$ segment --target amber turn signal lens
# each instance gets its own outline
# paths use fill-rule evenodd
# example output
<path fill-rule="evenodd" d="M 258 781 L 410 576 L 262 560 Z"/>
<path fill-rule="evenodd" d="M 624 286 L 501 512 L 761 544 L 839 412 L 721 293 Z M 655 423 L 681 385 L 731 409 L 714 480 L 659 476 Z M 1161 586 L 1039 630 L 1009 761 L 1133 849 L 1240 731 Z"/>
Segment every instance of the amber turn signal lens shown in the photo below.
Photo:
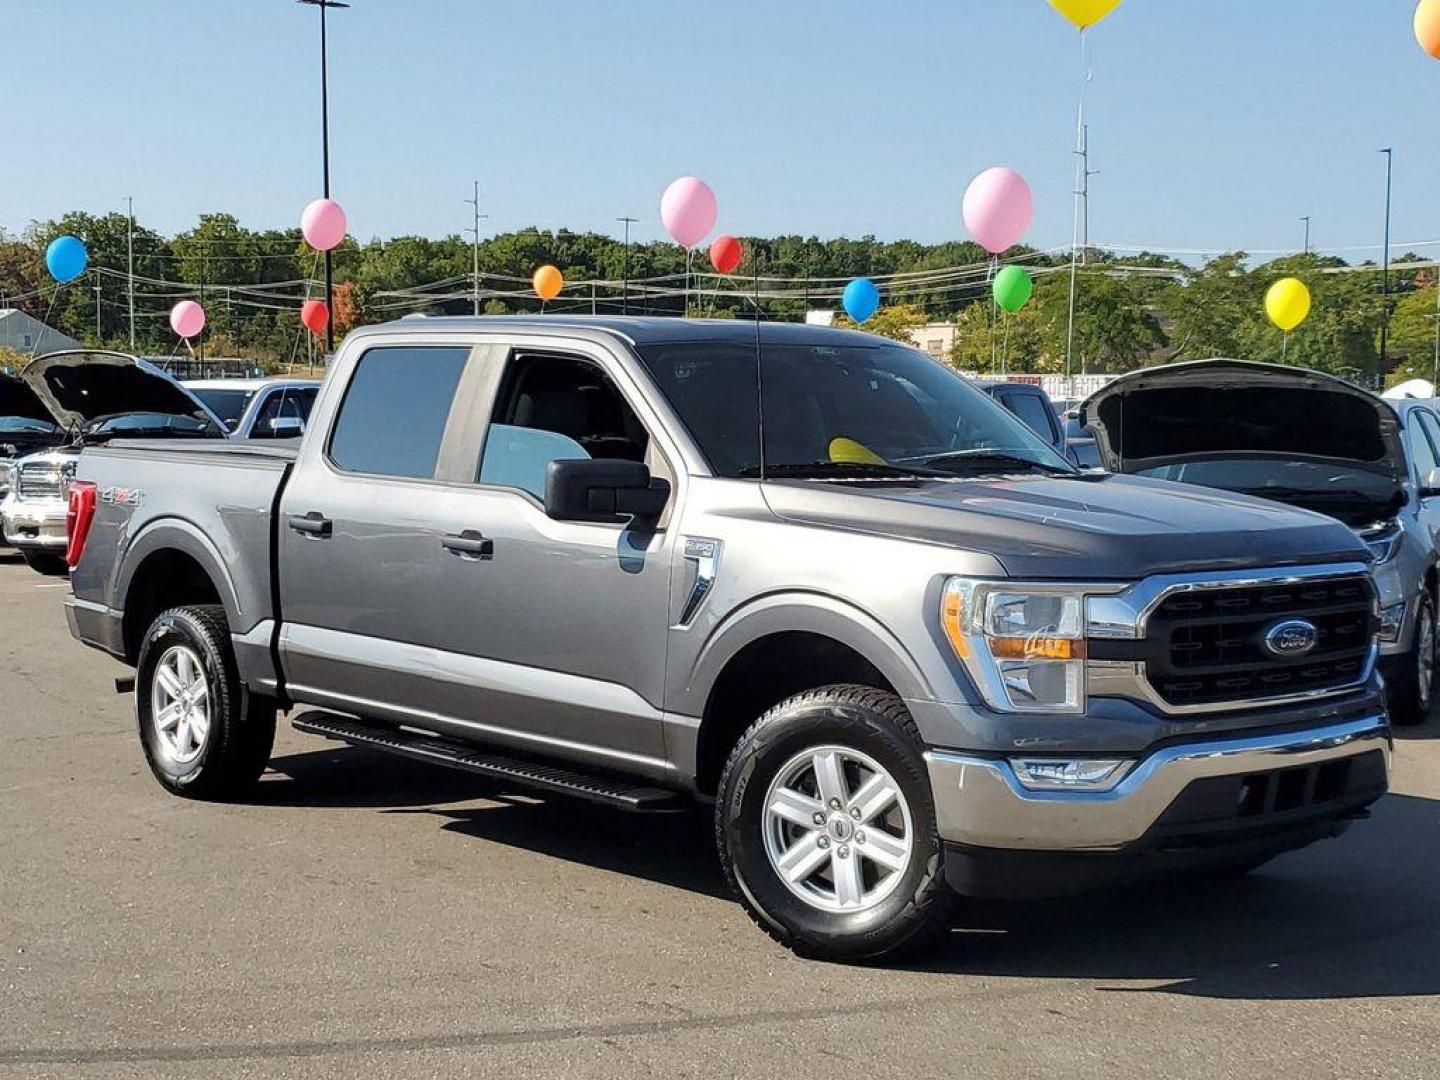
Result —
<path fill-rule="evenodd" d="M 987 639 L 990 650 L 995 659 L 1038 660 L 1080 660 L 1086 657 L 1085 640 L 1079 639 L 1034 636 L 1030 637 L 995 637 Z"/>
<path fill-rule="evenodd" d="M 964 599 L 957 588 L 947 588 L 943 596 L 942 613 L 942 625 L 956 655 L 963 660 L 970 659 L 970 649 L 964 630 Z"/>

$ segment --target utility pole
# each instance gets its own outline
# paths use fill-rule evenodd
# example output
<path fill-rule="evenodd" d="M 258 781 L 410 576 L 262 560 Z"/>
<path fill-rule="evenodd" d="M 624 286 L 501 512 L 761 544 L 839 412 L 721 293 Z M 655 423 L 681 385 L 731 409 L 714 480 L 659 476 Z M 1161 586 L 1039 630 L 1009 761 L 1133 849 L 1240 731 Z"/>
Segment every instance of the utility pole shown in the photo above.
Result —
<path fill-rule="evenodd" d="M 473 184 L 473 198 L 465 201 L 473 206 L 473 223 L 472 234 L 472 313 L 478 316 L 480 312 L 480 280 L 479 265 L 480 221 L 490 216 L 480 213 L 480 200 L 477 179 Z"/>
<path fill-rule="evenodd" d="M 1386 171 L 1384 241 L 1382 271 L 1382 321 L 1381 325 L 1379 361 L 1380 369 L 1377 375 L 1374 388 L 1378 389 L 1383 383 L 1387 367 L 1388 326 L 1390 317 L 1389 300 L 1390 235 L 1391 223 L 1391 203 L 1393 168 L 1393 148 L 1385 148 L 1379 151 L 1387 157 Z"/>
<path fill-rule="evenodd" d="M 101 308 L 102 299 L 101 296 L 102 288 L 100 279 L 97 274 L 95 281 L 94 290 L 96 298 L 96 337 L 97 347 L 103 343 L 102 335 Z"/>
<path fill-rule="evenodd" d="M 133 197 L 127 197 L 127 213 L 128 217 L 127 234 L 127 294 L 130 350 L 133 355 L 136 349 L 134 286 L 134 265 L 133 244 L 134 222 Z"/>
<path fill-rule="evenodd" d="M 322 143 L 323 197 L 330 198 L 330 174 L 328 132 L 328 68 L 326 14 L 328 8 L 349 8 L 350 4 L 341 0 L 296 0 L 300 3 L 319 8 L 322 120 Z M 333 272 L 331 251 L 327 250 L 323 254 L 325 300 L 328 319 L 325 332 L 327 354 L 332 353 L 334 348 Z"/>
<path fill-rule="evenodd" d="M 1305 215 L 1300 219 L 1304 224 L 1304 240 L 1303 253 L 1307 255 L 1310 251 L 1311 215 Z"/>
<path fill-rule="evenodd" d="M 1098 170 L 1090 170 L 1088 163 L 1088 124 L 1082 124 L 1080 148 L 1078 152 L 1080 156 L 1079 174 L 1081 179 L 1080 189 L 1076 192 L 1081 202 L 1081 234 L 1080 261 L 1083 266 L 1088 260 L 1088 193 L 1089 177 L 1100 174 Z"/>
<path fill-rule="evenodd" d="M 622 302 L 622 314 L 628 314 L 628 291 L 630 268 L 630 226 L 639 220 L 632 217 L 625 216 L 615 219 L 624 225 L 623 283 Z"/>

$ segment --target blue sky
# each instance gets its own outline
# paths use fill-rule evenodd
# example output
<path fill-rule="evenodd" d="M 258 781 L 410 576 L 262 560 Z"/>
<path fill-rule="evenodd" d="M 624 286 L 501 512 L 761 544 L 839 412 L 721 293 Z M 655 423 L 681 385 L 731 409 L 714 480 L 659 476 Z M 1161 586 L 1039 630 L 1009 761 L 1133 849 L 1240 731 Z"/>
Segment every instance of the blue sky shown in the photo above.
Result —
<path fill-rule="evenodd" d="M 532 225 L 613 231 L 618 214 L 638 216 L 637 238 L 659 237 L 658 195 L 672 177 L 694 172 L 716 187 L 723 231 L 940 239 L 964 236 L 959 200 L 971 175 L 994 163 L 1017 167 L 1032 181 L 1038 210 L 1028 241 L 1043 247 L 1070 243 L 1073 127 L 1082 71 L 1076 33 L 1042 0 L 520 0 L 353 0 L 354 8 L 331 15 L 332 186 L 360 237 L 454 233 L 466 226 L 471 178 L 480 178 L 491 231 Z M 1092 241 L 1174 248 L 1281 249 L 1300 245 L 1302 214 L 1312 214 L 1315 245 L 1333 250 L 1380 241 L 1384 145 L 1396 147 L 1395 240 L 1440 239 L 1440 140 L 1435 137 L 1440 65 L 1419 51 L 1409 31 L 1413 0 L 1127 0 L 1091 37 Z M 133 194 L 140 219 L 167 232 L 189 226 L 201 212 L 224 208 L 252 227 L 289 225 L 320 188 L 315 12 L 288 0 L 6 0 L 6 118 L 12 155 L 0 193 L 0 226 L 13 230 L 70 208 L 117 209 Z"/>

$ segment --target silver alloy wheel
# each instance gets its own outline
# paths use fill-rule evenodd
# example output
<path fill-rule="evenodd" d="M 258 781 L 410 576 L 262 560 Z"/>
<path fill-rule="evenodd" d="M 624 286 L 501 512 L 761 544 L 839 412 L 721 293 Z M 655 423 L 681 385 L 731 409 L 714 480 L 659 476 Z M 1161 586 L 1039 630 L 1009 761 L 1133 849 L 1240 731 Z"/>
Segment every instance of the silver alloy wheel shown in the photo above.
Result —
<path fill-rule="evenodd" d="M 1422 605 L 1422 616 L 1417 627 L 1416 648 L 1417 658 L 1418 700 L 1422 717 L 1430 711 L 1435 663 L 1436 639 L 1435 614 L 1433 607 L 1426 611 L 1427 605 Z"/>
<path fill-rule="evenodd" d="M 913 823 L 908 804 L 898 783 L 874 758 L 848 747 L 825 745 L 796 754 L 779 770 L 766 793 L 762 825 L 765 848 L 772 868 L 790 891 L 811 906 L 823 911 L 848 914 L 869 910 L 887 898 L 903 878 L 913 851 Z"/>
<path fill-rule="evenodd" d="M 203 749 L 211 727 L 209 688 L 200 657 L 187 646 L 177 645 L 169 648 L 163 653 L 155 669 L 151 685 L 151 721 L 157 734 L 159 747 L 166 756 L 179 765 L 194 761 Z"/>

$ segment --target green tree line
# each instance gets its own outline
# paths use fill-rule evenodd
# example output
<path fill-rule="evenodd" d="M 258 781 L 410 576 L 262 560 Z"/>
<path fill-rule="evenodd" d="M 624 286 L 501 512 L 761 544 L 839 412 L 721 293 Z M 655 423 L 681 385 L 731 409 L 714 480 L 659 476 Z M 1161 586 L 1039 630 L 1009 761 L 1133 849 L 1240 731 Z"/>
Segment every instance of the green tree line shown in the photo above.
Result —
<path fill-rule="evenodd" d="M 903 278 L 882 288 L 886 306 L 868 328 L 903 338 L 916 324 L 955 321 L 955 343 L 948 359 L 965 369 L 1046 372 L 1082 372 L 1113 372 L 1141 365 L 1221 355 L 1305 365 L 1366 381 L 1380 372 L 1380 331 L 1388 310 L 1390 379 L 1433 373 L 1436 355 L 1436 275 L 1407 256 L 1393 266 L 1389 301 L 1380 294 L 1380 273 L 1324 255 L 1296 255 L 1256 265 L 1242 252 L 1226 253 L 1196 267 L 1159 255 L 1120 256 L 1091 250 L 1076 274 L 1073 335 L 1071 339 L 1069 260 L 1017 247 L 1000 261 L 1020 260 L 1037 276 L 1035 294 L 1020 312 L 1004 316 L 990 303 L 983 268 L 989 256 L 975 244 L 804 237 L 742 238 L 747 257 L 731 279 L 705 298 L 684 292 L 685 253 L 669 242 L 625 245 L 607 235 L 530 228 L 486 238 L 478 251 L 483 310 L 492 313 L 540 311 L 524 282 L 544 262 L 559 266 L 569 282 L 620 281 L 628 269 L 631 313 L 682 314 L 730 317 L 753 315 L 752 286 L 760 278 L 764 318 L 799 320 L 808 306 L 833 308 L 839 283 L 858 274 L 880 277 L 971 267 L 971 272 L 909 282 Z M 181 297 L 201 298 L 207 311 L 206 347 L 211 355 L 240 355 L 273 366 L 307 347 L 298 308 L 320 275 L 319 259 L 295 229 L 252 230 L 224 212 L 203 215 L 193 228 L 169 237 L 137 222 L 131 237 L 125 215 L 72 212 L 55 221 L 35 222 L 21 237 L 0 236 L 0 302 L 18 307 L 92 346 L 130 347 L 127 238 L 133 243 L 136 351 L 151 354 L 176 351 L 166 315 Z M 471 311 L 472 244 L 454 235 L 346 241 L 334 253 L 337 332 L 417 311 L 458 315 Z M 1302 278 L 1313 292 L 1312 315 L 1287 339 L 1264 318 L 1263 296 L 1270 283 L 1287 274 Z M 58 289 L 43 269 L 45 245 L 64 232 L 80 236 L 90 249 L 90 271 Z M 547 309 L 618 312 L 623 304 L 619 290 L 575 285 Z M 697 275 L 711 273 L 703 250 L 688 267 Z M 434 285 L 433 295 L 387 296 Z"/>

